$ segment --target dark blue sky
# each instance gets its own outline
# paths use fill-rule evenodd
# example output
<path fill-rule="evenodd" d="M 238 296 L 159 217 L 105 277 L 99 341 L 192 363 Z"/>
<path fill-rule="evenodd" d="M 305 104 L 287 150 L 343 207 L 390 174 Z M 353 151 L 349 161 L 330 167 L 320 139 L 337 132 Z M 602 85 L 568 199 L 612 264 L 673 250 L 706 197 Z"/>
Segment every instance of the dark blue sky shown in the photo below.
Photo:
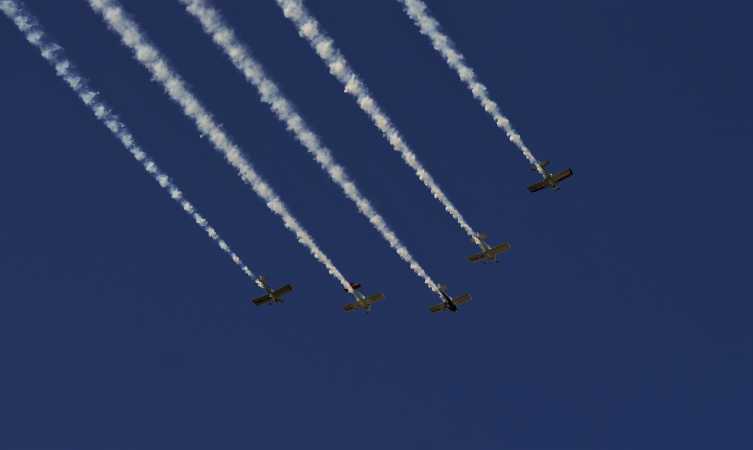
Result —
<path fill-rule="evenodd" d="M 472 266 L 465 259 L 475 248 L 402 162 L 271 1 L 217 1 L 217 6 L 429 273 L 455 292 L 470 291 L 475 299 L 458 314 L 430 315 L 426 307 L 437 300 L 385 244 L 277 120 L 177 2 L 127 1 L 127 8 L 344 273 L 370 291 L 384 291 L 388 299 L 369 316 L 341 312 L 348 298 L 216 153 L 84 2 L 27 1 L 28 6 L 140 141 L 250 266 L 276 283 L 293 282 L 297 289 L 284 306 L 257 309 L 247 301 L 259 292 L 134 161 L 6 19 L 0 20 L 0 121 L 3 136 L 0 157 L 0 337 L 2 341 L 1 449 L 298 448 L 316 443 L 325 448 L 518 449 L 749 449 L 753 444 L 753 337 L 749 288 L 750 219 L 747 175 L 753 143 L 750 3 L 585 1 L 573 2 L 429 1 L 434 13 L 536 155 L 576 172 L 559 192 L 527 193 L 536 176 L 394 1 L 307 2 L 425 164 L 474 227 L 514 246 L 500 265 Z"/>

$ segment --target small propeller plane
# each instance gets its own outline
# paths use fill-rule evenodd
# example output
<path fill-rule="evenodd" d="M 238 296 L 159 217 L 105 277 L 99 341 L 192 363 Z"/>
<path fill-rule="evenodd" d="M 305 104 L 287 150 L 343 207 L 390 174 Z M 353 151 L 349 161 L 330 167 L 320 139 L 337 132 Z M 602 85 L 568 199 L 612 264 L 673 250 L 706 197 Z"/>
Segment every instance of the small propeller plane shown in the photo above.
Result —
<path fill-rule="evenodd" d="M 471 295 L 468 293 L 463 294 L 452 299 L 447 292 L 447 287 L 443 285 L 438 286 L 441 295 L 443 298 L 443 302 L 439 304 L 431 306 L 430 309 L 431 313 L 441 312 L 446 310 L 454 312 L 457 312 L 458 306 L 466 303 L 471 300 Z"/>
<path fill-rule="evenodd" d="M 371 311 L 372 305 L 384 299 L 384 294 L 380 293 L 367 296 L 360 291 L 361 285 L 360 283 L 350 283 L 351 290 L 345 289 L 344 290 L 351 293 L 355 297 L 356 301 L 353 303 L 347 304 L 343 307 L 346 312 L 352 311 L 358 309 L 364 309 L 367 313 Z"/>
<path fill-rule="evenodd" d="M 546 175 L 544 176 L 544 180 L 541 181 L 529 186 L 528 190 L 533 193 L 550 186 L 554 191 L 559 189 L 558 183 L 574 175 L 572 169 L 569 168 L 557 174 L 545 171 Z M 543 170 L 550 162 L 550 161 L 546 160 L 539 163 Z M 532 170 L 536 171 L 535 166 Z"/>
<path fill-rule="evenodd" d="M 269 303 L 283 303 L 283 296 L 289 293 L 293 290 L 293 286 L 291 284 L 287 284 L 276 290 L 273 290 L 267 283 L 266 279 L 263 275 L 258 277 L 257 281 L 257 285 L 266 291 L 265 295 L 252 300 L 252 302 L 258 306 Z"/>
<path fill-rule="evenodd" d="M 484 233 L 477 233 L 471 240 L 471 242 L 476 244 L 480 247 L 481 252 L 468 257 L 468 260 L 473 263 L 480 261 L 484 263 L 493 262 L 497 262 L 497 255 L 504 253 L 510 250 L 511 246 L 508 241 L 493 247 L 486 242 L 488 238 Z"/>

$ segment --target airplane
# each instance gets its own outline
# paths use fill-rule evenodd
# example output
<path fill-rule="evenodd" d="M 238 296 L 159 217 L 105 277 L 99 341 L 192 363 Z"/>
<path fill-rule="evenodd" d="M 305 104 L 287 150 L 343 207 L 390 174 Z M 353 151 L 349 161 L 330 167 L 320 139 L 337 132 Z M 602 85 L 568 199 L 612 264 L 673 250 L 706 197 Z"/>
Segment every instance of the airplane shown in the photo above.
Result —
<path fill-rule="evenodd" d="M 558 183 L 574 175 L 572 169 L 569 168 L 557 174 L 545 171 L 544 180 L 536 183 L 528 187 L 528 190 L 533 193 L 550 186 L 554 191 L 559 189 Z M 541 168 L 544 169 L 551 161 L 545 160 L 540 163 Z M 538 171 L 535 167 L 531 170 Z"/>
<path fill-rule="evenodd" d="M 430 307 L 430 311 L 433 313 L 440 312 L 447 310 L 453 312 L 457 312 L 458 306 L 466 303 L 471 300 L 471 295 L 468 293 L 463 294 L 452 299 L 447 292 L 447 287 L 443 285 L 438 286 L 440 293 L 443 298 L 443 302 L 439 304 Z"/>
<path fill-rule="evenodd" d="M 487 237 L 484 233 L 479 233 L 471 239 L 471 242 L 476 244 L 481 248 L 481 252 L 468 257 L 469 261 L 473 263 L 480 261 L 484 263 L 491 262 L 497 262 L 497 255 L 509 251 L 511 247 L 508 241 L 493 247 L 486 242 Z"/>
<path fill-rule="evenodd" d="M 252 300 L 252 302 L 258 306 L 269 303 L 283 303 L 283 296 L 289 293 L 293 290 L 293 286 L 291 284 L 287 284 L 276 290 L 274 290 L 266 283 L 266 279 L 262 274 L 256 281 L 258 286 L 266 291 L 265 295 Z"/>
<path fill-rule="evenodd" d="M 373 304 L 384 299 L 384 294 L 380 293 L 367 296 L 360 291 L 361 285 L 360 283 L 350 283 L 351 290 L 345 289 L 344 290 L 351 293 L 355 297 L 356 301 L 353 303 L 347 304 L 343 307 L 346 312 L 352 311 L 358 309 L 364 309 L 367 313 L 370 312 Z"/>

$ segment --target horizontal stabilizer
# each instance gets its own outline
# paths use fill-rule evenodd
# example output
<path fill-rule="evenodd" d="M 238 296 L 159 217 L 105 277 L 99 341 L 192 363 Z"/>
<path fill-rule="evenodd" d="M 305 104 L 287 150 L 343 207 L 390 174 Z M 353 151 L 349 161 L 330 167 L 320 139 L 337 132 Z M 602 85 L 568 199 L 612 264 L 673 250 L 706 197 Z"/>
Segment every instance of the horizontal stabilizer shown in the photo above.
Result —
<path fill-rule="evenodd" d="M 361 288 L 361 283 L 349 283 L 351 288 L 353 291 L 357 290 Z M 347 289 L 344 289 L 345 292 L 351 292 Z"/>
<path fill-rule="evenodd" d="M 359 308 L 359 305 L 356 303 L 351 303 L 343 306 L 344 311 L 348 312 Z"/>

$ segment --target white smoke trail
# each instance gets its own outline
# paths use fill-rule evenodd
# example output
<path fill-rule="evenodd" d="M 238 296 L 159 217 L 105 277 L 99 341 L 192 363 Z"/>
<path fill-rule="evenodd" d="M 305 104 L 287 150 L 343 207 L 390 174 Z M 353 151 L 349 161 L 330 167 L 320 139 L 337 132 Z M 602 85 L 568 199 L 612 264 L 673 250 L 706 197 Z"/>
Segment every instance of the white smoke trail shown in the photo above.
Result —
<path fill-rule="evenodd" d="M 269 105 L 274 113 L 287 127 L 328 174 L 333 181 L 341 187 L 347 197 L 355 203 L 358 209 L 370 222 L 396 252 L 425 283 L 433 291 L 438 292 L 436 285 L 369 202 L 360 192 L 343 167 L 336 162 L 329 149 L 321 144 L 318 138 L 310 129 L 291 103 L 286 99 L 277 86 L 265 73 L 261 65 L 252 58 L 248 50 L 238 41 L 233 32 L 224 22 L 217 11 L 202 0 L 178 0 L 185 5 L 188 12 L 199 20 L 204 30 L 225 53 L 246 79 L 256 87 L 263 102 Z"/>
<path fill-rule="evenodd" d="M 301 0 L 276 0 L 286 17 L 294 23 L 300 35 L 305 38 L 327 66 L 331 74 L 345 86 L 345 92 L 353 96 L 359 106 L 371 119 L 375 126 L 379 129 L 395 151 L 400 153 L 404 162 L 412 168 L 417 176 L 430 191 L 434 198 L 438 200 L 469 236 L 475 239 L 477 234 L 466 221 L 418 159 L 415 154 L 405 142 L 399 132 L 390 119 L 381 109 L 374 98 L 370 95 L 366 86 L 350 66 L 340 51 L 334 46 L 334 42 L 321 28 L 317 21 L 307 10 Z"/>
<path fill-rule="evenodd" d="M 430 38 L 434 48 L 442 55 L 450 67 L 454 69 L 458 75 L 479 102 L 485 111 L 491 115 L 497 126 L 504 130 L 509 140 L 518 147 L 526 158 L 542 176 L 547 176 L 544 170 L 520 136 L 512 127 L 509 119 L 502 114 L 497 104 L 489 97 L 486 87 L 477 80 L 474 71 L 465 63 L 463 55 L 455 49 L 453 44 L 449 37 L 440 30 L 440 26 L 437 20 L 430 16 L 426 5 L 420 0 L 396 0 L 403 4 L 406 12 L 423 34 Z"/>
<path fill-rule="evenodd" d="M 191 118 L 202 135 L 207 136 L 213 145 L 238 172 L 241 177 L 266 204 L 268 208 L 282 219 L 286 228 L 294 233 L 299 243 L 305 246 L 316 260 L 323 264 L 331 275 L 335 277 L 346 290 L 352 291 L 350 284 L 329 258 L 318 246 L 310 235 L 288 210 L 284 203 L 242 155 L 240 148 L 234 144 L 199 101 L 189 90 L 177 73 L 172 69 L 156 47 L 151 44 L 141 32 L 137 24 L 130 19 L 115 0 L 89 0 L 89 4 L 120 37 L 123 43 L 133 51 L 135 57 L 163 87 L 170 98 L 180 105 L 185 115 Z"/>
<path fill-rule="evenodd" d="M 39 50 L 43 58 L 51 64 L 56 72 L 91 110 L 94 114 L 118 139 L 136 160 L 142 164 L 144 168 L 170 195 L 194 221 L 232 260 L 246 275 L 256 281 L 256 276 L 207 221 L 184 196 L 182 192 L 139 146 L 123 122 L 114 114 L 106 103 L 98 97 L 98 93 L 92 89 L 84 78 L 70 61 L 65 56 L 61 47 L 49 39 L 36 19 L 13 0 L 1 0 L 0 9 L 18 28 L 30 43 Z"/>

